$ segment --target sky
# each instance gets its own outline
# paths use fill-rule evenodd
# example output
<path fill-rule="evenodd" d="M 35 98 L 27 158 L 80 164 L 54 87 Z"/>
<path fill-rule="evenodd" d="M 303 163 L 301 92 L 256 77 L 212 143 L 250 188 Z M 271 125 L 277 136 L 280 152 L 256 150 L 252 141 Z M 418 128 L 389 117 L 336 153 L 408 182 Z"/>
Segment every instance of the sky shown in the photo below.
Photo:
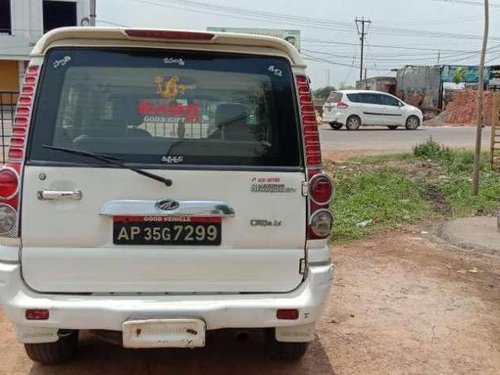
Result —
<path fill-rule="evenodd" d="M 301 52 L 306 61 L 313 88 L 331 85 L 338 87 L 353 85 L 359 77 L 360 55 L 360 40 L 354 19 L 363 17 L 370 20 L 365 46 L 365 66 L 368 77 L 391 75 L 391 70 L 408 64 L 419 65 L 444 64 L 479 65 L 484 19 L 482 0 L 261 0 L 97 0 L 97 25 L 104 26 L 113 25 L 162 28 L 204 30 L 208 27 L 231 27 L 297 29 L 301 31 Z M 487 64 L 500 64 L 500 24 L 494 22 L 500 18 L 500 0 L 490 0 L 490 35 L 486 60 Z"/>

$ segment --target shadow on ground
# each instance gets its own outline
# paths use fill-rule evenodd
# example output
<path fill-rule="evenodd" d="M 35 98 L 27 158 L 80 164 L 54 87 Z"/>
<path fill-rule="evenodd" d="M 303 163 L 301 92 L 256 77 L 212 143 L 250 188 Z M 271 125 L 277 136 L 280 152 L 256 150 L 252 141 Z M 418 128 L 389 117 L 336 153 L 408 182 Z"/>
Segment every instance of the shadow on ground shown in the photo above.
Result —
<path fill-rule="evenodd" d="M 83 335 L 80 341 L 78 358 L 69 364 L 61 366 L 42 366 L 34 363 L 29 374 L 33 375 L 82 374 L 97 373 L 109 375 L 118 374 L 202 374 L 229 374 L 233 375 L 258 374 L 315 374 L 334 375 L 335 372 L 319 340 L 312 342 L 307 353 L 302 360 L 295 362 L 280 361 L 273 359 L 264 351 L 263 336 L 261 332 L 251 332 L 248 339 L 242 342 L 236 340 L 234 332 L 228 331 L 221 331 L 208 338 L 207 347 L 193 350 L 178 349 L 160 350 L 138 350 L 124 349 L 118 346 L 102 342 L 90 335 Z"/>

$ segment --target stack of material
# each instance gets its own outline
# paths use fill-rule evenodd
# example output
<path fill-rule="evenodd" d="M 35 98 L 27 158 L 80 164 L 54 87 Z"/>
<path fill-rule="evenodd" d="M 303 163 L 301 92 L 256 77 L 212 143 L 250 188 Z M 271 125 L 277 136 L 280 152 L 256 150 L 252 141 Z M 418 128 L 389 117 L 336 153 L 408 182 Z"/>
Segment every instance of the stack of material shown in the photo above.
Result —
<path fill-rule="evenodd" d="M 446 123 L 451 124 L 477 124 L 477 91 L 469 89 L 455 90 L 451 99 L 446 108 Z M 492 100 L 493 96 L 491 91 L 484 91 L 483 110 L 484 125 L 491 125 L 492 117 Z"/>

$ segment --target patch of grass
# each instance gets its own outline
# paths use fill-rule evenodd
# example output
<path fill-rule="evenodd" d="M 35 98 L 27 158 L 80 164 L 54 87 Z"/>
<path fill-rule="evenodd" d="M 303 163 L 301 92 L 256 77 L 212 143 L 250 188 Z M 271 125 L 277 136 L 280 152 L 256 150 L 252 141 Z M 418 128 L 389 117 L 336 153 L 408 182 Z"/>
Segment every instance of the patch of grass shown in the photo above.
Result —
<path fill-rule="evenodd" d="M 412 154 L 406 153 L 397 153 L 393 154 L 388 154 L 368 156 L 359 157 L 355 157 L 349 158 L 349 162 L 355 164 L 355 163 L 364 164 L 371 164 L 383 162 L 388 161 L 393 161 L 410 160 L 415 159 Z"/>
<path fill-rule="evenodd" d="M 500 173 L 491 171 L 488 164 L 487 154 L 481 155 L 480 192 L 478 196 L 471 196 L 471 180 L 473 157 L 472 151 L 451 149 L 431 140 L 415 147 L 413 153 L 353 158 L 342 164 L 327 163 L 327 169 L 333 174 L 336 189 L 333 204 L 336 219 L 333 231 L 333 240 L 338 241 L 360 238 L 365 235 L 396 228 L 430 218 L 445 218 L 489 214 L 500 208 Z"/>
<path fill-rule="evenodd" d="M 404 224 L 412 223 L 422 218 L 430 206 L 420 195 L 416 186 L 402 173 L 386 170 L 352 174 L 338 174 L 335 179 L 336 187 L 333 209 L 336 217 L 333 233 L 333 240 L 355 239 L 364 235 L 391 228 L 397 228 Z"/>
<path fill-rule="evenodd" d="M 440 184 L 440 188 L 451 208 L 453 216 L 458 217 L 480 214 L 486 214 L 492 212 L 500 207 L 500 173 L 491 170 L 488 161 L 488 153 L 482 153 L 480 161 L 480 187 L 478 196 L 471 195 L 471 178 L 473 166 L 474 156 L 473 152 L 469 150 L 459 150 L 451 149 L 436 143 L 431 139 L 426 142 L 415 147 L 413 154 L 418 158 L 423 158 L 430 159 L 439 163 L 446 169 L 446 177 Z"/>

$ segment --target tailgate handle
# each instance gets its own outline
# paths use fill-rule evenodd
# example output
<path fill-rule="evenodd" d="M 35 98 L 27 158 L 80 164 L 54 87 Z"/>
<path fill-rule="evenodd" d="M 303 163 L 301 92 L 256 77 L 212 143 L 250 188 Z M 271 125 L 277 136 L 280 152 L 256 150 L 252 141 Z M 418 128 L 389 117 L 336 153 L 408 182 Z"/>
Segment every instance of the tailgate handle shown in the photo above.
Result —
<path fill-rule="evenodd" d="M 160 201 L 140 200 L 115 200 L 105 203 L 99 212 L 101 215 L 118 216 L 206 216 L 229 217 L 235 216 L 234 209 L 224 202 L 218 201 L 178 201 L 178 207 L 172 210 L 163 210 L 158 207 Z"/>
<path fill-rule="evenodd" d="M 37 196 L 39 200 L 59 200 L 63 199 L 76 200 L 81 200 L 82 198 L 82 192 L 78 190 L 74 191 L 39 191 L 37 192 Z"/>

